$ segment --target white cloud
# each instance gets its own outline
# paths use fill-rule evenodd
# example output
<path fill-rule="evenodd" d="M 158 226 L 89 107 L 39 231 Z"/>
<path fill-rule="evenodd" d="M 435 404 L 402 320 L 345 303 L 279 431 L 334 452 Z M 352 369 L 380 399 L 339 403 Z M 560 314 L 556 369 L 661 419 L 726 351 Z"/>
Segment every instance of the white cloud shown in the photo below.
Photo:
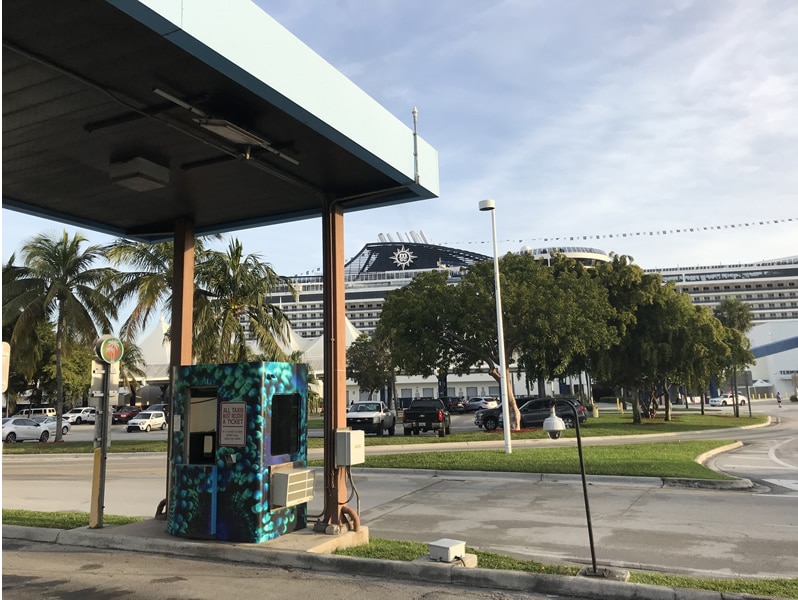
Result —
<path fill-rule="evenodd" d="M 750 227 L 702 230 L 709 227 L 798 217 L 796 194 L 798 187 L 798 71 L 795 60 L 798 5 L 791 0 L 607 2 L 507 0 L 363 1 L 262 0 L 263 8 L 409 126 L 413 105 L 419 108 L 419 131 L 440 153 L 441 198 L 404 206 L 350 214 L 345 221 L 345 254 L 351 256 L 382 232 L 423 230 L 430 239 L 490 253 L 490 225 L 476 207 L 480 198 L 496 198 L 500 251 L 517 250 L 524 243 L 539 246 L 546 237 L 579 238 L 582 244 L 633 255 L 642 266 L 661 267 L 699 263 L 742 262 L 798 254 L 798 221 Z M 270 229 L 267 237 L 256 231 L 240 232 L 249 252 L 260 252 L 282 272 L 292 274 L 320 267 L 320 222 L 312 220 Z M 702 232 L 621 238 L 614 234 L 691 228 Z M 3 254 L 8 252 L 4 223 Z"/>

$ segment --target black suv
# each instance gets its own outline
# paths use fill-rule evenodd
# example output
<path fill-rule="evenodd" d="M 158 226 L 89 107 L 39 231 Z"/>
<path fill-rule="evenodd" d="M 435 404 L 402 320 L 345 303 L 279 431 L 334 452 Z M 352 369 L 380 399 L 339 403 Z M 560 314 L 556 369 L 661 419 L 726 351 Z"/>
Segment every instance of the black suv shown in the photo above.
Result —
<path fill-rule="evenodd" d="M 519 406 L 522 428 L 542 426 L 543 422 L 551 413 L 551 404 L 555 399 L 550 398 L 530 400 Z M 566 428 L 574 428 L 573 413 L 568 406 L 575 406 L 580 425 L 587 420 L 587 411 L 576 398 L 556 398 L 556 405 L 557 416 L 561 418 L 565 423 Z M 477 411 L 474 422 L 476 426 L 483 427 L 489 432 L 499 427 L 502 416 L 502 408 L 496 408 Z"/>

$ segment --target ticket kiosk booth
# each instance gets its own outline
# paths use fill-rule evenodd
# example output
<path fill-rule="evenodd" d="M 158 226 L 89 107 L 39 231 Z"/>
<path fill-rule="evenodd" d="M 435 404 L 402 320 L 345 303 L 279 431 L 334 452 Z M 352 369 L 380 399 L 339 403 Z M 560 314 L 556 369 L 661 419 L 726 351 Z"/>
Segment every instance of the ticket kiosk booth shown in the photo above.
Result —
<path fill-rule="evenodd" d="M 314 473 L 307 466 L 307 365 L 276 362 L 246 363 L 184 366 L 176 368 L 170 433 L 172 437 L 171 478 L 167 531 L 174 536 L 241 542 L 263 542 L 307 526 L 307 503 L 313 496 Z"/>

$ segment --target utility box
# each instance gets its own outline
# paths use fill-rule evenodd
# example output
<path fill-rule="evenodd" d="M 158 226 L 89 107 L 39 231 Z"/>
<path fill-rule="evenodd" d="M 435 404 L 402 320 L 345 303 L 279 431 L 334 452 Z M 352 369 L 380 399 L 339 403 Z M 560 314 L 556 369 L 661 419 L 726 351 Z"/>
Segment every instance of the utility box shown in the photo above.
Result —
<path fill-rule="evenodd" d="M 441 562 L 452 562 L 459 558 L 462 559 L 465 555 L 465 542 L 446 538 L 443 538 L 429 544 L 429 556 L 430 560 Z"/>
<path fill-rule="evenodd" d="M 336 467 L 357 465 L 365 462 L 365 432 L 362 430 L 338 430 L 335 432 L 336 438 Z"/>
<path fill-rule="evenodd" d="M 237 542 L 261 542 L 307 527 L 307 503 L 313 496 L 314 477 L 307 465 L 307 365 L 276 362 L 181 366 L 174 371 L 173 413 L 171 417 L 172 455 L 169 467 L 171 479 L 167 531 L 176 536 Z"/>

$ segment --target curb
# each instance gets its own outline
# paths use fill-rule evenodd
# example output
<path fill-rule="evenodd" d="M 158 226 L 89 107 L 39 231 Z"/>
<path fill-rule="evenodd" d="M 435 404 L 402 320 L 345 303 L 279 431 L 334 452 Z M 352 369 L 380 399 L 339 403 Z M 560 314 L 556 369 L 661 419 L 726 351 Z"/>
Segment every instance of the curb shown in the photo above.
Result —
<path fill-rule="evenodd" d="M 564 576 L 478 568 L 465 568 L 451 564 L 395 561 L 271 549 L 255 544 L 227 544 L 219 542 L 187 541 L 181 538 L 163 539 L 94 531 L 84 528 L 69 530 L 47 529 L 10 525 L 3 527 L 2 538 L 102 549 L 113 549 L 246 564 L 329 572 L 380 578 L 388 580 L 403 579 L 484 589 L 513 591 L 595 599 L 644 600 L 725 600 L 732 599 L 761 600 L 768 597 L 639 584 L 591 578 L 587 576 Z"/>

